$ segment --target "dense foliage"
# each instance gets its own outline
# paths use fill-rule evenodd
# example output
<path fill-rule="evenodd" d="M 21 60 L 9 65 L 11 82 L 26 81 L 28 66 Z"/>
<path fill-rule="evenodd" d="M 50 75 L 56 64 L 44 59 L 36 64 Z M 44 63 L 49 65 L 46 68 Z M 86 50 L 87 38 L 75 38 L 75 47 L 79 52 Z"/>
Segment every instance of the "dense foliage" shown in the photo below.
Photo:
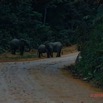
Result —
<path fill-rule="evenodd" d="M 85 32 L 85 36 L 87 33 L 86 27 L 87 28 L 88 27 L 84 20 L 89 18 L 89 14 L 93 12 L 92 11 L 91 9 L 85 1 L 81 0 L 18 0 L 12 1 L 14 0 L 1 0 L 0 3 L 0 47 L 2 50 L 8 49 L 8 45 L 9 41 L 13 38 L 22 38 L 26 39 L 30 41 L 31 47 L 36 48 L 37 48 L 38 44 L 40 44 L 46 41 L 62 41 L 64 45 L 68 45 L 71 43 L 75 43 L 80 40 L 76 40 L 83 37 L 82 32 Z M 81 24 L 81 28 L 77 26 Z"/>
<path fill-rule="evenodd" d="M 82 52 L 81 50 L 81 54 L 83 58 L 82 59 L 80 63 L 78 64 L 77 65 L 76 69 L 79 75 L 80 75 L 90 81 L 91 81 L 91 80 L 95 82 L 96 85 L 101 86 L 103 87 L 103 5 L 99 6 L 101 7 L 98 7 L 96 15 L 95 15 L 93 20 L 92 23 L 92 27 L 90 32 L 89 33 L 89 39 L 87 43 L 86 43 L 84 48 Z"/>

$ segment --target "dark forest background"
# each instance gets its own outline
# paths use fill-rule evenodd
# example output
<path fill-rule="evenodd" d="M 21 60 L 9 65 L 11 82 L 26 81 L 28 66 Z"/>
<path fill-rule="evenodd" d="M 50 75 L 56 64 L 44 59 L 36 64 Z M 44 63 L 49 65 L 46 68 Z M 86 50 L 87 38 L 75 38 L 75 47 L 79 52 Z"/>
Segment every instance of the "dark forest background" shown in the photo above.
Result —
<path fill-rule="evenodd" d="M 39 44 L 43 43 L 46 41 L 61 41 L 65 47 L 66 46 L 73 44 L 77 44 L 80 48 L 82 57 L 82 60 L 77 64 L 76 69 L 77 73 L 82 76 L 91 79 L 96 83 L 101 86 L 102 85 L 103 87 L 103 1 L 101 0 L 0 0 L 0 53 L 7 51 L 9 47 L 9 41 L 14 38 L 23 38 L 29 41 L 31 45 L 31 49 L 32 48 L 36 49 L 37 48 Z"/>
<path fill-rule="evenodd" d="M 48 40 L 49 41 L 61 41 L 64 45 L 67 44 L 67 45 L 72 44 L 79 42 L 83 42 L 88 40 L 90 31 L 93 26 L 94 25 L 95 25 L 96 20 L 94 19 L 98 19 L 100 18 L 96 18 L 98 9 L 98 2 L 94 0 L 90 1 L 86 0 L 14 0 L 0 0 L 0 48 L 5 50 L 6 49 L 7 49 L 8 42 L 13 38 L 22 38 L 26 39 L 30 41 L 31 47 L 36 48 L 37 48 L 38 45 Z"/>

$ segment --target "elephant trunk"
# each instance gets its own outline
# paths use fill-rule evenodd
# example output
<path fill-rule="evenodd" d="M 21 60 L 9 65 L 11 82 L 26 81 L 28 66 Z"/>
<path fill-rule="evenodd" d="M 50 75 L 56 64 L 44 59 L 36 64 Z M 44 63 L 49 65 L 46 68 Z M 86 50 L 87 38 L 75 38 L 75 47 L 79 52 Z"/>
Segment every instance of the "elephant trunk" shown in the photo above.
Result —
<path fill-rule="evenodd" d="M 32 49 L 31 48 L 29 42 L 26 40 L 21 40 L 24 44 L 25 48 L 25 51 L 28 52 Z"/>
<path fill-rule="evenodd" d="M 30 52 L 31 48 L 29 44 L 25 46 L 27 46 L 26 52 Z"/>

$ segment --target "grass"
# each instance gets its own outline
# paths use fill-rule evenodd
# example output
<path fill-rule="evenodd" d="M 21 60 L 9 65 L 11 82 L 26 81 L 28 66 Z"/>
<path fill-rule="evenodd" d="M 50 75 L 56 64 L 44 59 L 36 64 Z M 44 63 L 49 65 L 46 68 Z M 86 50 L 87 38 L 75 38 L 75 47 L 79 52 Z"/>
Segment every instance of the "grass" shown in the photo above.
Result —
<path fill-rule="evenodd" d="M 37 50 L 32 50 L 29 52 L 25 52 L 23 56 L 20 56 L 19 53 L 16 53 L 16 55 L 12 55 L 10 52 L 6 52 L 0 55 L 0 62 L 4 62 L 15 61 L 30 61 L 39 59 L 37 54 Z M 75 52 L 77 51 L 76 46 L 77 45 L 75 45 L 68 47 L 64 47 L 62 51 L 63 51 L 63 55 L 64 55 Z M 47 58 L 46 53 L 44 53 L 42 58 L 41 56 L 41 59 Z M 56 53 L 54 53 L 54 58 L 56 55 Z"/>

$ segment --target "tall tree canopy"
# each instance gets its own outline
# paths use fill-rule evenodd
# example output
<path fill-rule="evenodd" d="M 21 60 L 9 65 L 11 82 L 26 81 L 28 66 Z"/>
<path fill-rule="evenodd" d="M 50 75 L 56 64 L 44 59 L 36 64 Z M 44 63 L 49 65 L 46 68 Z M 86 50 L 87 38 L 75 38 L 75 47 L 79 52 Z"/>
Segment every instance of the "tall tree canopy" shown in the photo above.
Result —
<path fill-rule="evenodd" d="M 0 35 L 1 48 L 6 48 L 6 45 L 7 47 L 9 41 L 13 38 L 21 38 L 28 39 L 31 43 L 33 48 L 36 48 L 38 44 L 42 43 L 48 40 L 51 41 L 62 41 L 64 45 L 68 43 L 80 43 L 88 40 L 89 36 L 88 36 L 92 26 L 94 17 L 95 17 L 97 12 L 97 8 L 98 2 L 101 6 L 102 2 L 101 0 L 55 0 L 14 0 L 1 0 L 0 3 L 0 31 L 1 37 Z M 5 47 L 4 45 L 5 43 Z"/>

